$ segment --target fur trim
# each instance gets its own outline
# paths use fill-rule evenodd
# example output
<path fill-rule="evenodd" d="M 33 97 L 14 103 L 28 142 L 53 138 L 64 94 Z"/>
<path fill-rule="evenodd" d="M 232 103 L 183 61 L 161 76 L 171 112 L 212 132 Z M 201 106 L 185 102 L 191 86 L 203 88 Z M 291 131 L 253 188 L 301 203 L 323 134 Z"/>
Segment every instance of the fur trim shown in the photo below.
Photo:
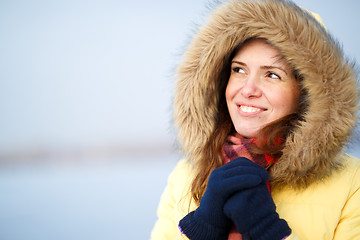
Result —
<path fill-rule="evenodd" d="M 279 49 L 287 62 L 299 72 L 303 78 L 302 87 L 306 90 L 308 107 L 304 115 L 304 119 L 287 139 L 282 157 L 278 161 L 270 170 L 271 182 L 276 185 L 288 184 L 294 187 L 305 186 L 330 174 L 332 170 L 341 164 L 340 155 L 344 146 L 349 139 L 357 120 L 358 100 L 358 87 L 353 64 L 349 63 L 344 57 L 341 49 L 338 44 L 316 19 L 308 12 L 289 1 L 281 0 L 233 0 L 218 7 L 208 21 L 206 25 L 199 29 L 187 50 L 182 61 L 177 70 L 177 79 L 176 94 L 174 102 L 174 117 L 175 123 L 179 130 L 178 137 L 184 151 L 192 161 L 196 162 L 199 158 L 205 144 L 214 128 L 219 98 L 217 91 L 219 84 L 220 75 L 224 65 L 230 60 L 230 55 L 238 45 L 251 37 L 265 38 Z"/>

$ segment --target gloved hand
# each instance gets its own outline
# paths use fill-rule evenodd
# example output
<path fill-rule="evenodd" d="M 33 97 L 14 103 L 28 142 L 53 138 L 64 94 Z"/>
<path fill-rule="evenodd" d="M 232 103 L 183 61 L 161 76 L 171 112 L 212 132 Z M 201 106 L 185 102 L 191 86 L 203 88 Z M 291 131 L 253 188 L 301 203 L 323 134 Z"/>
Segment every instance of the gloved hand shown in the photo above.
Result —
<path fill-rule="evenodd" d="M 232 219 L 239 233 L 250 236 L 251 239 L 258 240 L 279 240 L 291 234 L 291 230 L 285 220 L 281 219 L 276 211 L 276 207 L 266 184 L 262 183 L 257 186 L 239 191 L 226 202 L 224 207 L 224 211 L 227 216 Z"/>
<path fill-rule="evenodd" d="M 238 158 L 214 170 L 210 175 L 206 191 L 200 202 L 200 206 L 194 211 L 185 216 L 179 223 L 182 232 L 191 240 L 197 240 L 228 239 L 228 235 L 232 224 L 231 220 L 224 214 L 224 206 L 226 201 L 235 193 L 241 190 L 254 187 L 267 180 L 268 175 L 265 169 L 246 158 Z"/>

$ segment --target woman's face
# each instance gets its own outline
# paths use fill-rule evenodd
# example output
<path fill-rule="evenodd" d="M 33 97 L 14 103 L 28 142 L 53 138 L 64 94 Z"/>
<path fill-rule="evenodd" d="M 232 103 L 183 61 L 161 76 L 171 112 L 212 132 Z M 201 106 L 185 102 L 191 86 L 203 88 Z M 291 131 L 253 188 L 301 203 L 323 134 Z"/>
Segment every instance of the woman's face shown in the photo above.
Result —
<path fill-rule="evenodd" d="M 269 123 L 295 112 L 297 110 L 300 91 L 299 87 L 291 69 L 286 62 L 281 59 L 280 54 L 278 50 L 261 39 L 256 39 L 248 42 L 240 48 L 232 60 L 231 67 L 231 73 L 226 90 L 226 100 L 231 119 L 237 132 L 244 137 L 251 138 L 256 136 L 259 130 Z"/>

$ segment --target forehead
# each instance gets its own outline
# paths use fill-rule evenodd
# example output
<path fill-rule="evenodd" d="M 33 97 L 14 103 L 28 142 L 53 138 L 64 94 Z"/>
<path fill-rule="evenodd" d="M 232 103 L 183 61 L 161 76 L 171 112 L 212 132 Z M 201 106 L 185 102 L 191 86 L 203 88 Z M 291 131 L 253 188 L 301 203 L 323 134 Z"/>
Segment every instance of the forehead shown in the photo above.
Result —
<path fill-rule="evenodd" d="M 242 45 L 240 47 L 236 52 L 234 56 L 233 60 L 252 60 L 256 62 L 266 61 L 266 64 L 275 64 L 288 65 L 286 61 L 283 58 L 279 50 L 264 39 L 254 39 L 246 42 Z"/>

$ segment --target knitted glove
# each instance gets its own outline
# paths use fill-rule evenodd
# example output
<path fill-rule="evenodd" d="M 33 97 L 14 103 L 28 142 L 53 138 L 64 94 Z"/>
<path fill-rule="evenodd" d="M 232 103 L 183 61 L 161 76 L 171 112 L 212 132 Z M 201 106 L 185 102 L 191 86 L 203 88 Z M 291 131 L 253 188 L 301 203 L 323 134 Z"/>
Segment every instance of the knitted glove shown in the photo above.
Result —
<path fill-rule="evenodd" d="M 226 203 L 224 207 L 224 211 L 227 216 L 232 219 L 238 231 L 242 234 L 249 235 L 251 239 L 258 240 L 279 240 L 291 234 L 291 230 L 285 220 L 279 218 L 276 208 L 270 193 L 265 183 L 262 183 L 252 188 L 246 189 L 240 191 L 231 197 Z"/>
<path fill-rule="evenodd" d="M 200 206 L 195 211 L 191 212 L 187 215 L 179 222 L 179 226 L 182 232 L 191 240 L 215 240 L 228 239 L 228 235 L 232 224 L 231 220 L 224 214 L 224 204 L 233 194 L 243 189 L 254 187 L 260 183 L 266 181 L 268 175 L 265 169 L 249 160 L 245 158 L 238 158 L 214 170 L 209 177 L 207 188 L 200 202 Z"/>

